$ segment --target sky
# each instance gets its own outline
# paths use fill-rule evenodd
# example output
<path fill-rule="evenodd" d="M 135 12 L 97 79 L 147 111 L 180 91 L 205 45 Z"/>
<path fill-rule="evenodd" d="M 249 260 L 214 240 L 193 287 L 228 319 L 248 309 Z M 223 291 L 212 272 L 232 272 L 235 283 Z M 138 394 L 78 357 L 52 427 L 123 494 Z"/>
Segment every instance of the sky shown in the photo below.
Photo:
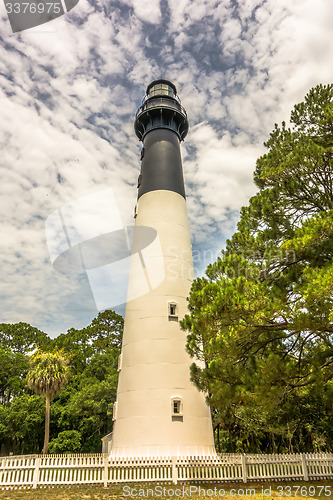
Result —
<path fill-rule="evenodd" d="M 44 331 L 53 337 L 72 328 L 82 328 L 90 323 L 102 307 L 95 300 L 99 293 L 87 273 L 57 267 L 55 258 L 66 249 L 66 237 L 56 232 L 57 222 L 67 222 L 80 228 L 76 241 L 88 240 L 106 232 L 111 222 L 105 214 L 113 211 L 112 228 L 119 231 L 133 225 L 133 212 L 136 201 L 141 145 L 134 132 L 133 123 L 147 86 L 152 80 L 163 78 L 171 80 L 176 86 L 190 123 L 190 131 L 181 146 L 195 271 L 196 276 L 201 275 L 209 263 L 215 260 L 236 227 L 240 210 L 256 192 L 252 179 L 257 158 L 265 152 L 264 144 L 276 123 L 288 122 L 293 105 L 302 101 L 311 87 L 332 82 L 333 45 L 332 41 L 333 3 L 328 0 L 81 0 L 70 12 L 46 24 L 13 34 L 4 5 L 0 2 L 0 135 L 1 147 L 0 244 L 1 250 L 0 323 L 26 322 Z"/>

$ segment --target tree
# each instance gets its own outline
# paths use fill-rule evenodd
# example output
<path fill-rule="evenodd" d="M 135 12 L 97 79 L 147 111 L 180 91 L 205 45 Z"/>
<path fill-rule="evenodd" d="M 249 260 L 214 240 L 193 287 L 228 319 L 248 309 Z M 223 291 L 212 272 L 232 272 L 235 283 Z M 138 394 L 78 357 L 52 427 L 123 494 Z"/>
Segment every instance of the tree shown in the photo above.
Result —
<path fill-rule="evenodd" d="M 48 453 L 50 415 L 50 401 L 58 395 L 66 383 L 68 378 L 68 369 L 69 357 L 64 355 L 62 351 L 44 352 L 38 350 L 31 358 L 31 367 L 27 376 L 27 381 L 29 388 L 34 390 L 38 394 L 44 396 L 46 400 L 45 423 L 45 437 L 44 441 L 43 454 Z"/>
<path fill-rule="evenodd" d="M 77 330 L 73 328 L 69 329 L 67 333 L 59 335 L 54 341 L 54 347 L 64 349 L 65 352 L 70 352 L 72 356 L 72 365 L 76 371 L 81 372 L 86 368 L 91 358 L 96 354 L 100 354 L 113 351 L 114 355 L 119 356 L 124 322 L 123 317 L 110 310 L 106 310 L 98 314 L 93 320 L 91 324 L 81 330 Z"/>
<path fill-rule="evenodd" d="M 66 334 L 61 335 L 54 340 L 54 345 L 58 348 L 63 348 L 65 352 L 71 353 L 71 371 L 68 384 L 57 400 L 52 406 L 52 428 L 59 432 L 66 430 L 78 430 L 82 438 L 82 451 L 91 452 L 100 450 L 102 436 L 110 432 L 112 428 L 112 409 L 116 396 L 118 377 L 118 366 L 124 319 L 110 309 L 98 314 L 98 315 L 89 325 L 81 330 L 70 329 Z"/>
<path fill-rule="evenodd" d="M 121 345 L 124 322 L 123 317 L 111 310 L 106 310 L 99 313 L 97 317 L 93 319 L 92 324 L 86 328 L 90 330 L 90 335 L 93 340 L 93 347 L 100 352 L 107 350 L 105 349 L 113 348 L 120 349 Z"/>
<path fill-rule="evenodd" d="M 0 324 L 0 347 L 10 349 L 15 353 L 27 354 L 32 351 L 38 346 L 44 349 L 51 343 L 50 339 L 45 333 L 34 327 L 26 323 L 21 322 L 14 324 Z"/>
<path fill-rule="evenodd" d="M 36 453 L 40 435 L 40 429 L 39 420 L 41 416 L 40 405 L 40 397 L 28 394 L 26 376 L 29 369 L 29 360 L 28 353 L 35 349 L 37 343 L 45 348 L 52 342 L 46 334 L 26 323 L 19 323 L 15 324 L 0 324 L 0 450 L 0 454 L 17 453 Z"/>
<path fill-rule="evenodd" d="M 82 442 L 82 437 L 80 433 L 76 430 L 70 430 L 66 431 L 63 431 L 58 434 L 58 436 L 51 441 L 49 447 L 50 453 L 56 453 L 58 454 L 63 453 L 76 453 L 80 451 L 82 445 L 81 440 Z"/>
<path fill-rule="evenodd" d="M 118 375 L 118 365 L 123 325 L 123 318 L 112 311 L 103 311 L 88 326 L 80 330 L 70 329 L 65 333 L 52 340 L 45 334 L 25 323 L 11 325 L 1 324 L 0 329 L 0 455 L 12 453 L 35 453 L 42 449 L 44 437 L 41 423 L 47 417 L 42 405 L 43 397 L 31 393 L 27 383 L 27 375 L 32 358 L 28 355 L 38 344 L 42 353 L 61 351 L 65 358 L 70 358 L 71 364 L 66 376 L 67 382 L 52 404 L 50 410 L 50 438 L 49 452 L 55 453 L 55 450 L 99 452 L 101 447 L 101 437 L 112 430 L 112 415 L 113 403 L 116 398 Z"/>
<path fill-rule="evenodd" d="M 42 397 L 34 394 L 22 394 L 19 396 L 14 397 L 10 404 L 6 406 L 0 406 L 0 430 L 1 452 L 7 456 L 11 451 L 15 454 L 24 453 L 39 453 L 41 447 L 43 443 L 43 438 L 42 425 L 45 418 L 44 412 L 45 404 Z"/>
<path fill-rule="evenodd" d="M 19 396 L 26 388 L 26 384 L 25 377 L 29 367 L 28 357 L 18 352 L 13 352 L 9 349 L 0 347 L 0 404 L 5 405 L 9 404 L 15 396 Z"/>
<path fill-rule="evenodd" d="M 101 447 L 101 437 L 112 430 L 112 409 L 116 396 L 118 377 L 118 363 L 124 319 L 112 311 L 104 311 L 94 318 L 90 325 L 80 330 L 70 328 L 67 333 L 52 339 L 42 332 L 25 323 L 20 323 L 13 325 L 0 324 L 0 454 L 19 453 L 36 453 L 43 448 L 43 442 L 50 441 L 48 451 L 55 454 L 57 450 L 99 452 Z M 70 357 L 70 371 L 66 363 L 65 368 L 67 381 L 60 394 L 52 390 L 48 396 L 44 387 L 54 375 L 59 386 L 61 380 L 52 372 L 48 372 L 48 362 L 58 351 L 67 361 Z M 31 394 L 33 382 L 44 371 L 46 375 L 36 388 L 39 395 Z M 45 432 L 49 432 L 49 438 L 45 439 L 41 423 L 49 413 L 49 421 L 45 426 Z M 39 345 L 39 351 L 33 357 L 28 355 Z M 45 357 L 43 366 L 36 369 L 41 357 Z M 27 383 L 29 368 L 30 368 L 30 390 Z M 43 395 L 48 409 L 43 411 Z M 55 398 L 50 409 L 50 400 Z"/>
<path fill-rule="evenodd" d="M 114 378 L 109 377 L 105 380 L 101 381 L 91 378 L 87 378 L 83 379 L 79 390 L 73 394 L 68 402 L 67 411 L 74 424 L 74 428 L 79 431 L 82 437 L 83 444 L 82 449 L 83 452 L 99 451 L 101 447 L 101 438 L 110 432 L 112 423 L 113 404 L 116 398 L 116 386 Z"/>
<path fill-rule="evenodd" d="M 333 142 L 333 85 L 318 85 L 308 93 L 303 102 L 295 106 L 291 114 L 291 128 L 276 126 L 266 144 L 268 152 L 257 160 L 254 179 L 260 191 L 250 201 L 249 206 L 242 209 L 237 231 L 227 243 L 221 257 L 207 268 L 206 277 L 197 279 L 193 284 L 189 300 L 189 313 L 181 324 L 189 332 L 187 348 L 191 355 L 203 361 L 204 367 L 192 365 L 192 379 L 200 389 L 206 391 L 215 416 L 215 424 L 230 435 L 234 446 L 239 449 L 274 449 L 278 444 L 289 449 L 301 443 L 308 447 L 313 445 L 314 430 L 320 428 L 331 408 L 327 395 L 332 390 L 330 382 L 333 377 Z M 312 402 L 317 408 L 321 408 L 320 419 L 306 411 L 313 392 L 319 396 L 321 404 Z M 332 446 L 332 436 L 327 435 L 326 446 Z M 309 417 L 305 423 L 302 417 L 306 413 Z"/>

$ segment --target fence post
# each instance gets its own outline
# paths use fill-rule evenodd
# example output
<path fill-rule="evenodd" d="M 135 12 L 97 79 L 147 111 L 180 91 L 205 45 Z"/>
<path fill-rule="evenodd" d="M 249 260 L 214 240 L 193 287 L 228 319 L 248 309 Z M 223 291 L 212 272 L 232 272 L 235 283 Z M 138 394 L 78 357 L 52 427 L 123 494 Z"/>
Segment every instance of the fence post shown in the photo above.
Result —
<path fill-rule="evenodd" d="M 108 485 L 108 473 L 109 465 L 108 454 L 104 454 L 103 461 L 103 482 L 105 489 Z"/>
<path fill-rule="evenodd" d="M 0 486 L 3 485 L 5 485 L 5 475 L 7 463 L 8 459 L 6 457 L 5 459 L 1 459 L 3 464 L 2 463 L 2 468 L 0 470 Z"/>
<path fill-rule="evenodd" d="M 301 457 L 302 469 L 303 473 L 304 481 L 309 481 L 308 472 L 306 461 L 305 455 L 302 452 Z"/>
<path fill-rule="evenodd" d="M 242 472 L 242 478 L 244 483 L 247 483 L 247 470 L 246 459 L 246 455 L 244 454 L 243 453 L 241 458 Z"/>
<path fill-rule="evenodd" d="M 177 462 L 177 457 L 173 456 L 172 459 L 172 480 L 173 484 L 177 484 L 178 477 Z"/>
<path fill-rule="evenodd" d="M 36 489 L 39 481 L 39 472 L 41 460 L 41 458 L 37 456 L 35 460 L 35 466 L 33 478 L 33 483 L 32 487 L 35 489 Z"/>

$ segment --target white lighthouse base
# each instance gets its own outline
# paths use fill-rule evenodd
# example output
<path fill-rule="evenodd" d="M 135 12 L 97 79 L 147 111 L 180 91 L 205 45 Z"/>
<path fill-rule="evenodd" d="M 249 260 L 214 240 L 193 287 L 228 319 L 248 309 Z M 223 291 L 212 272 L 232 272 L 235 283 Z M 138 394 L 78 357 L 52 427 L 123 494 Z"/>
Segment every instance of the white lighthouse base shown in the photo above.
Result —
<path fill-rule="evenodd" d="M 135 227 L 140 228 L 134 236 L 128 295 L 136 298 L 127 302 L 122 350 L 119 366 L 117 401 L 114 406 L 114 426 L 110 457 L 159 457 L 210 456 L 215 455 L 210 409 L 206 403 L 204 394 L 198 390 L 190 380 L 190 366 L 193 361 L 185 350 L 186 334 L 178 324 L 187 312 L 187 300 L 193 278 L 193 263 L 185 197 L 173 191 L 158 190 L 145 193 L 138 201 Z M 139 238 L 143 227 L 154 228 L 159 240 L 151 248 L 141 250 Z M 146 278 L 148 293 L 138 294 L 138 283 L 142 283 L 142 275 Z"/>

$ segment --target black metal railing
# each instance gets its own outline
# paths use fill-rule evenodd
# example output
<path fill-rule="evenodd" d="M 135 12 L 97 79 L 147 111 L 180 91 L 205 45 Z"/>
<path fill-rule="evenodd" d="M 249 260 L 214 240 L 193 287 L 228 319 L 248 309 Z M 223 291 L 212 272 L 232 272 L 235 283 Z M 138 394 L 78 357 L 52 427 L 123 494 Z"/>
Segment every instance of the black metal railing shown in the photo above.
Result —
<path fill-rule="evenodd" d="M 173 99 L 165 97 L 154 97 L 154 98 L 146 100 L 138 109 L 136 113 L 136 118 L 145 111 L 150 109 L 163 108 L 174 110 L 176 110 L 182 114 L 183 116 L 187 118 L 187 114 L 185 110 L 181 104 Z"/>

